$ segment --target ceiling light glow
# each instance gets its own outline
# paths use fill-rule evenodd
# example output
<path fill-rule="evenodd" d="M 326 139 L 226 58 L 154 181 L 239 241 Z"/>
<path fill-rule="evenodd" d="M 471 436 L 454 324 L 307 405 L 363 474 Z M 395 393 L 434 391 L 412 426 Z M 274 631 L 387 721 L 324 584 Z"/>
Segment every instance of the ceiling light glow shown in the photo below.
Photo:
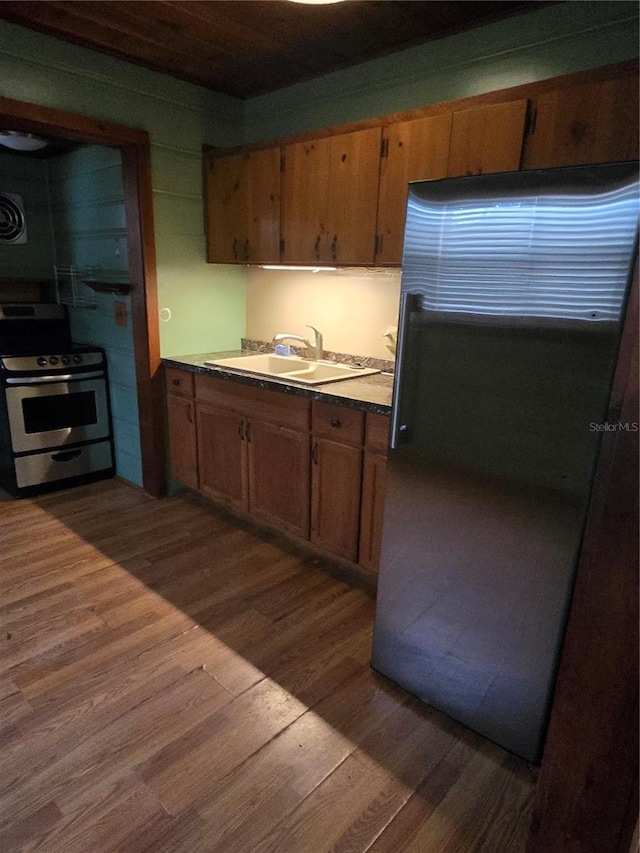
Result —
<path fill-rule="evenodd" d="M 26 152 L 40 150 L 48 145 L 48 141 L 32 134 L 19 131 L 0 131 L 0 145 L 18 151 L 22 151 Z"/>

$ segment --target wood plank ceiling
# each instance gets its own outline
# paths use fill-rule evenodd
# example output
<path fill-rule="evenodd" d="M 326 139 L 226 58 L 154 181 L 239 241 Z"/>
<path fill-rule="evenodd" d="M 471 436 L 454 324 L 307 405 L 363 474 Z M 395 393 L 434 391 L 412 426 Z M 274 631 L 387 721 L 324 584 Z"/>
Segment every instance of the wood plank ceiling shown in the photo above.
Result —
<path fill-rule="evenodd" d="M 168 0 L 71 0 L 4 0 L 0 4 L 0 18 L 59 37 L 65 40 L 234 96 L 248 98 L 433 39 L 439 38 L 551 3 L 502 0 L 498 2 L 429 2 L 390 0 L 358 0 L 328 5 L 305 5 L 284 0 L 217 0 L 213 2 Z"/>

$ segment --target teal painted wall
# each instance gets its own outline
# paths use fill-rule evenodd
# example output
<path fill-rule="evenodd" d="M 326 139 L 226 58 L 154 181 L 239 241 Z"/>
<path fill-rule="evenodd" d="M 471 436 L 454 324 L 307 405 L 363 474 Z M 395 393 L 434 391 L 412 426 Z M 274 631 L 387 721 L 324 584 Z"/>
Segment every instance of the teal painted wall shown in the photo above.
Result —
<path fill-rule="evenodd" d="M 0 244 L 0 278 L 51 278 L 54 259 L 50 216 L 47 189 L 47 160 L 13 154 L 0 153 L 0 192 L 16 194 L 22 197 L 27 225 L 27 244 Z"/>
<path fill-rule="evenodd" d="M 131 316 L 130 297 L 96 293 L 81 283 L 83 278 L 120 282 L 128 282 L 128 261 L 121 158 L 119 150 L 100 146 L 85 146 L 68 154 L 52 158 L 49 162 L 49 192 L 57 268 L 61 270 L 74 269 L 77 286 L 77 293 L 89 302 L 69 309 L 74 341 L 100 346 L 105 349 L 109 369 L 116 466 L 118 475 L 142 486 L 141 456 L 132 328 L 130 322 L 124 327 L 114 324 L 114 301 L 125 302 L 127 317 Z M 62 274 L 59 281 L 68 283 L 69 277 Z"/>
<path fill-rule="evenodd" d="M 152 154 L 152 175 L 158 272 L 159 305 L 170 310 L 172 320 L 160 323 L 162 354 L 167 355 L 237 347 L 244 332 L 244 270 L 233 268 L 219 268 L 206 264 L 202 207 L 201 144 L 230 145 L 242 141 L 242 102 L 112 58 L 0 20 L 0 95 L 147 130 L 150 135 Z"/>
<path fill-rule="evenodd" d="M 232 145 L 241 141 L 242 106 L 239 101 L 31 31 L 0 20 L 0 95 L 146 130 L 150 133 L 159 304 L 172 319 L 160 324 L 162 355 L 237 348 L 245 330 L 245 298 L 244 269 L 214 267 L 205 261 L 201 167 L 201 144 Z M 100 267 L 113 272 L 126 269 L 126 246 L 119 155 L 102 148 L 85 148 L 52 163 L 58 263 Z M 106 347 L 110 371 L 118 474 L 136 483 L 142 483 L 131 329 L 114 325 L 112 296 L 97 295 L 95 310 L 71 309 L 74 338 Z M 41 263 L 50 278 L 53 258 Z"/>
<path fill-rule="evenodd" d="M 245 103 L 244 140 L 250 142 L 376 117 L 433 103 L 469 96 L 631 59 L 638 57 L 638 4 L 634 2 L 589 2 L 570 0 L 407 50 L 249 100 Z"/>

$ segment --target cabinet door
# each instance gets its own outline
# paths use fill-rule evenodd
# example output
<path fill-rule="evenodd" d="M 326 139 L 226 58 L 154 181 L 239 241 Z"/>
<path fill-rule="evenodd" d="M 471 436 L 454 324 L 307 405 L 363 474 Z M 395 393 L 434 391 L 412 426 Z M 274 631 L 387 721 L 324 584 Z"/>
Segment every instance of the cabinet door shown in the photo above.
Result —
<path fill-rule="evenodd" d="M 380 127 L 292 144 L 285 147 L 282 232 L 284 241 L 283 263 L 293 263 L 333 265 L 368 264 L 373 262 L 381 132 Z"/>
<path fill-rule="evenodd" d="M 245 420 L 241 414 L 198 404 L 197 408 L 198 458 L 200 481 L 200 491 L 206 496 L 223 501 L 234 507 L 244 510 L 248 509 L 247 457 L 245 435 Z"/>
<path fill-rule="evenodd" d="M 355 562 L 357 561 L 358 551 L 361 481 L 362 473 L 362 452 L 361 448 L 336 443 L 326 439 L 318 438 L 313 440 L 312 459 L 311 512 L 311 541 L 328 552 Z"/>
<path fill-rule="evenodd" d="M 283 263 L 326 263 L 325 255 L 328 251 L 327 235 L 328 231 L 327 215 L 329 206 L 329 185 L 330 137 L 287 145 L 284 150 L 284 167 L 282 209 Z"/>
<path fill-rule="evenodd" d="M 280 196 L 281 174 L 281 150 L 277 147 L 251 152 L 246 155 L 245 172 L 247 178 L 246 182 L 245 235 L 246 243 L 243 247 L 244 260 L 249 263 L 280 263 Z"/>
<path fill-rule="evenodd" d="M 198 475 L 195 412 L 195 405 L 192 399 L 172 394 L 168 394 L 166 399 L 169 434 L 169 443 L 172 474 L 176 480 L 193 489 L 198 489 Z"/>
<path fill-rule="evenodd" d="M 481 174 L 518 170 L 520 166 L 528 102 L 523 99 L 517 101 L 481 106 L 453 113 L 451 140 L 449 158 L 448 177 Z"/>
<path fill-rule="evenodd" d="M 249 509 L 252 514 L 304 538 L 309 537 L 309 474 L 310 454 L 308 433 L 283 427 L 253 419 L 247 425 L 248 468 L 249 472 Z"/>
<path fill-rule="evenodd" d="M 543 94 L 534 100 L 535 124 L 526 144 L 523 160 L 523 169 L 557 167 L 605 162 L 633 160 L 638 159 L 638 80 L 636 75 L 632 77 L 577 85 Z"/>
<path fill-rule="evenodd" d="M 447 177 L 452 118 L 450 112 L 442 115 L 392 124 L 383 130 L 383 153 L 381 162 L 377 225 L 376 256 L 374 261 L 378 264 L 401 264 L 408 183 L 412 181 L 435 179 Z"/>
<path fill-rule="evenodd" d="M 205 176 L 208 261 L 220 263 L 278 263 L 280 254 L 280 148 L 276 147 L 221 157 L 208 156 L 206 160 Z"/>
<path fill-rule="evenodd" d="M 374 259 L 381 137 L 381 128 L 371 128 L 360 131 L 331 137 L 329 173 L 329 194 L 330 206 L 327 218 L 329 232 L 327 236 L 329 244 L 328 262 L 346 265 L 371 264 Z"/>
<path fill-rule="evenodd" d="M 359 558 L 359 564 L 372 571 L 378 571 L 382 536 L 386 474 L 386 455 L 365 452 L 364 458 L 362 488 L 362 507 L 360 523 Z"/>

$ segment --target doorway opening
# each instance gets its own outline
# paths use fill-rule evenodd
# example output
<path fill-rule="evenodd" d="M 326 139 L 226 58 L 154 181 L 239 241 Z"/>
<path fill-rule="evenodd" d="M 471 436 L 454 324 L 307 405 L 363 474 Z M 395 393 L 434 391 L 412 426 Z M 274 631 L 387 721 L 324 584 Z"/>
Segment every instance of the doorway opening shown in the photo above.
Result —
<path fill-rule="evenodd" d="M 0 128 L 4 131 L 27 133 L 46 138 L 54 142 L 99 145 L 118 149 L 121 157 L 127 245 L 132 334 L 139 421 L 142 476 L 142 486 L 147 493 L 157 497 L 166 495 L 166 474 L 162 385 L 158 321 L 156 259 L 153 217 L 150 146 L 148 132 L 36 105 L 0 97 Z"/>

